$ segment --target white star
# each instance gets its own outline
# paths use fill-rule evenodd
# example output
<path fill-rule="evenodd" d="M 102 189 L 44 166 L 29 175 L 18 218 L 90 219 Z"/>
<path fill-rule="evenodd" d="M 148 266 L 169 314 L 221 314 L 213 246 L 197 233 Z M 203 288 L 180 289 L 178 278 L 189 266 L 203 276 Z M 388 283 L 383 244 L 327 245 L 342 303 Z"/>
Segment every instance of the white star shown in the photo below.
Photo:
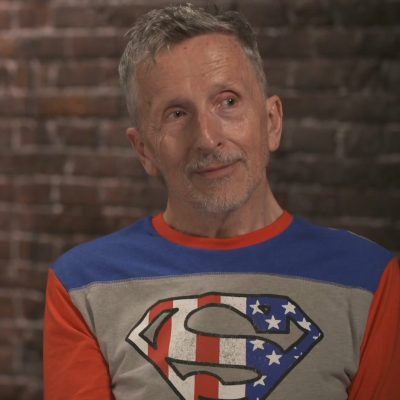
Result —
<path fill-rule="evenodd" d="M 264 350 L 264 341 L 256 339 L 257 340 L 250 341 L 251 344 L 253 344 L 253 351 L 256 351 L 254 350 L 259 349 Z"/>
<path fill-rule="evenodd" d="M 303 319 L 302 321 L 297 321 L 300 326 L 305 329 L 309 331 L 311 330 L 311 323 L 304 318 Z"/>
<path fill-rule="evenodd" d="M 320 332 L 317 336 L 313 336 L 313 339 L 316 340 L 320 337 Z"/>
<path fill-rule="evenodd" d="M 274 328 L 279 329 L 279 324 L 281 321 L 282 320 L 278 320 L 272 315 L 273 316 L 269 319 L 266 319 L 266 321 L 268 324 L 268 329 Z"/>
<path fill-rule="evenodd" d="M 257 313 L 259 313 L 263 314 L 263 311 L 259 308 L 260 304 L 258 300 L 257 300 L 255 304 L 249 306 L 253 309 L 252 315 L 253 315 Z"/>
<path fill-rule="evenodd" d="M 276 354 L 274 350 L 273 350 L 272 354 L 266 356 L 269 360 L 269 366 L 273 364 L 277 364 L 280 365 L 280 361 L 279 361 L 282 356 L 283 355 L 280 355 Z"/>
<path fill-rule="evenodd" d="M 295 311 L 296 307 L 291 303 L 289 301 L 286 305 L 282 305 L 282 306 L 285 310 L 285 315 L 289 313 L 291 313 L 295 314 L 297 312 Z"/>
<path fill-rule="evenodd" d="M 264 382 L 266 378 L 266 376 L 261 376 L 260 379 L 255 382 L 254 381 L 253 387 L 255 387 L 259 385 L 265 386 L 265 382 Z"/>

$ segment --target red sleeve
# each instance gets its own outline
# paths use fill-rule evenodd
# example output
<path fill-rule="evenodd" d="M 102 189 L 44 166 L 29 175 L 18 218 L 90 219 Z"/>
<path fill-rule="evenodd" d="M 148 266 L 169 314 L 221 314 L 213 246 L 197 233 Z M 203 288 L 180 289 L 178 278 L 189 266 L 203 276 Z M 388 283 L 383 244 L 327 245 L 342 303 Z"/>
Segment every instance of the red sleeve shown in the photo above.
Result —
<path fill-rule="evenodd" d="M 372 302 L 367 323 L 365 334 L 361 349 L 361 355 L 359 368 L 349 392 L 349 400 L 359 400 L 372 399 L 379 400 L 400 399 L 400 269 L 397 261 L 393 260 L 387 267 L 382 277 Z"/>
<path fill-rule="evenodd" d="M 112 394 L 108 369 L 97 342 L 77 309 L 72 303 L 69 295 L 52 270 L 49 270 L 46 298 L 46 305 L 44 329 L 44 396 L 46 400 L 88 400 L 99 399 L 110 400 L 114 398 Z"/>

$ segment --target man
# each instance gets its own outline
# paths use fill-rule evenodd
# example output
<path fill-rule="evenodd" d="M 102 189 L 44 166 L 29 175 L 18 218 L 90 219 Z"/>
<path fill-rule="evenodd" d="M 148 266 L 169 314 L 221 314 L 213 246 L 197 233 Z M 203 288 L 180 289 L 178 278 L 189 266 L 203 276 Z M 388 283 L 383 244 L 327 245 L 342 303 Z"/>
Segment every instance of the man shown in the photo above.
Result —
<path fill-rule="evenodd" d="M 309 399 L 400 399 L 399 377 L 400 275 L 398 263 L 390 253 L 377 245 L 349 233 L 313 226 L 282 210 L 273 195 L 265 172 L 270 153 L 278 149 L 282 130 L 282 103 L 276 95 L 268 97 L 262 63 L 251 28 L 239 14 L 230 12 L 215 15 L 187 5 L 152 11 L 137 21 L 120 63 L 120 74 L 133 124 L 126 133 L 149 176 L 162 176 L 168 191 L 168 200 L 164 214 L 142 220 L 116 233 L 78 247 L 61 257 L 49 273 L 45 330 L 45 398 L 50 399 Z"/>

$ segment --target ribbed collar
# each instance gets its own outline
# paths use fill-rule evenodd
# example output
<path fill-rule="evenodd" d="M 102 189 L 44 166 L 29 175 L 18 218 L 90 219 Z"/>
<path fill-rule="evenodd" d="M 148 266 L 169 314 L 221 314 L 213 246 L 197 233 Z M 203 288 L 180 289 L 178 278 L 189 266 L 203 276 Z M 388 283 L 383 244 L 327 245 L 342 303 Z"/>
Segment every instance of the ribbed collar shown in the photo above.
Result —
<path fill-rule="evenodd" d="M 162 213 L 152 218 L 152 222 L 153 226 L 159 235 L 173 243 L 192 248 L 215 250 L 231 250 L 254 245 L 266 241 L 275 237 L 282 233 L 289 227 L 293 220 L 293 216 L 287 212 L 284 211 L 279 218 L 269 225 L 257 230 L 246 234 L 228 238 L 208 238 L 188 235 L 174 229 L 166 223 Z"/>

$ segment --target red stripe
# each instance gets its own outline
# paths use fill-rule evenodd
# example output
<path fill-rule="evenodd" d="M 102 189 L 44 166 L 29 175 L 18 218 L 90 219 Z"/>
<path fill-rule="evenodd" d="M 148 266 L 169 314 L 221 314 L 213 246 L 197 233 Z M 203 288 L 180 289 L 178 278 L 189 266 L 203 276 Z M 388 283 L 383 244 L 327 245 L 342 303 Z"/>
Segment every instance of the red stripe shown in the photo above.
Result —
<path fill-rule="evenodd" d="M 219 338 L 215 337 L 197 335 L 196 344 L 196 361 L 199 362 L 212 363 L 219 364 Z M 219 383 L 218 379 L 212 376 L 204 374 L 200 374 L 195 376 L 195 400 L 198 400 L 200 396 L 211 398 L 218 398 L 218 389 Z M 214 295 L 210 295 L 198 299 L 198 308 L 209 304 L 220 304 L 220 296 Z"/>
<path fill-rule="evenodd" d="M 172 228 L 166 223 L 162 214 L 155 216 L 152 220 L 153 226 L 160 236 L 164 237 L 168 240 L 181 245 L 194 248 L 218 250 L 225 250 L 236 249 L 253 245 L 263 242 L 277 236 L 283 232 L 289 227 L 293 220 L 293 216 L 284 211 L 280 217 L 269 225 L 265 227 L 252 232 L 235 237 L 229 238 L 207 238 L 187 235 Z"/>
<path fill-rule="evenodd" d="M 172 320 L 170 318 L 161 328 L 158 334 L 157 341 L 157 348 L 155 349 L 149 345 L 148 348 L 148 355 L 151 360 L 156 363 L 166 377 L 168 377 L 168 365 L 166 359 L 168 356 L 170 342 L 171 336 Z M 162 312 L 173 308 L 173 301 L 167 301 L 158 304 L 151 310 L 149 314 L 149 318 L 150 322 L 152 321 Z"/>

